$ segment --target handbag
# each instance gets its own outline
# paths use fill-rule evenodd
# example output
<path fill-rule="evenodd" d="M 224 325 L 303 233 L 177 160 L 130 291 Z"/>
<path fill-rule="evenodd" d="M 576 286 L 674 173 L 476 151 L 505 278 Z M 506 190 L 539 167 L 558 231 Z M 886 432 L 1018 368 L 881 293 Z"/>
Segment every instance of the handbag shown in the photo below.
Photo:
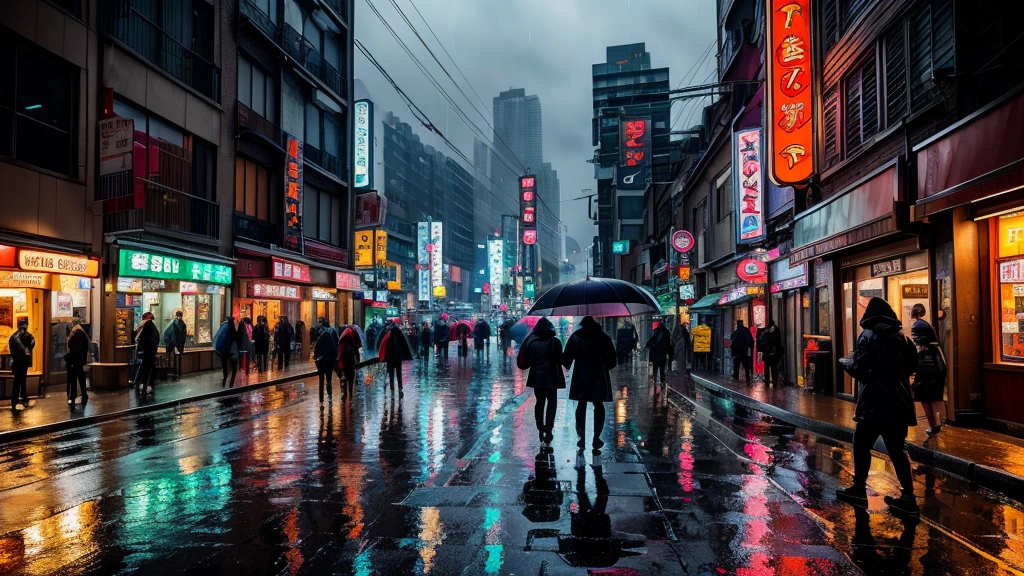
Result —
<path fill-rule="evenodd" d="M 928 345 L 934 355 L 935 363 L 935 369 L 937 374 L 945 375 L 947 371 L 947 363 L 942 349 L 937 342 L 933 342 Z"/>

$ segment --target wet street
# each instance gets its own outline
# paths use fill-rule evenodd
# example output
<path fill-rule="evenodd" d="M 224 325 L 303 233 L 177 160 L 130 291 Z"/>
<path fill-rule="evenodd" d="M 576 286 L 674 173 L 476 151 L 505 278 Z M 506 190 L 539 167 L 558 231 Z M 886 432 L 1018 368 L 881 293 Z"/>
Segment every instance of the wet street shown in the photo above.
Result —
<path fill-rule="evenodd" d="M 834 489 L 851 481 L 850 446 L 805 432 L 721 399 L 698 394 L 693 402 L 649 384 L 642 366 L 614 371 L 615 401 L 608 405 L 602 467 L 595 467 L 588 449 L 586 468 L 575 470 L 574 404 L 561 392 L 552 452 L 541 450 L 533 418 L 533 399 L 519 370 L 504 369 L 498 357 L 460 364 L 453 353 L 447 364 L 406 363 L 404 398 L 393 396 L 378 371 L 362 372 L 355 396 L 343 402 L 336 383 L 333 402 L 320 406 L 314 381 L 307 380 L 0 446 L 0 574 L 588 574 L 669 574 L 763 576 L 810 574 L 1020 574 L 1024 566 L 1024 509 L 1019 503 L 977 488 L 956 477 L 916 465 L 921 518 L 900 518 L 887 511 L 881 495 L 897 493 L 895 479 L 885 460 L 876 458 L 869 484 L 876 493 L 866 512 L 834 501 Z"/>

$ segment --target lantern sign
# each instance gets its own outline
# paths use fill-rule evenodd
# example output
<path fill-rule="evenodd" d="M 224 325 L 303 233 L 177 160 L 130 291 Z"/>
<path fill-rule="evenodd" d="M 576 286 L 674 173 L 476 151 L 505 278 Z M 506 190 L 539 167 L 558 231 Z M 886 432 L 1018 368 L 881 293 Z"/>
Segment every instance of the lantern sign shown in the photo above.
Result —
<path fill-rule="evenodd" d="M 733 136 L 733 153 L 735 204 L 739 210 L 735 220 L 736 226 L 736 240 L 737 244 L 758 242 L 764 238 L 765 232 L 763 175 L 761 160 L 761 128 L 754 128 L 735 132 Z"/>
<path fill-rule="evenodd" d="M 769 87 L 765 90 L 768 172 L 772 181 L 781 186 L 797 184 L 807 180 L 815 172 L 812 79 L 812 27 L 811 0 L 767 0 L 766 12 L 768 19 L 766 39 L 766 76 Z"/>
<path fill-rule="evenodd" d="M 285 213 L 285 224 L 284 247 L 295 252 L 302 252 L 303 243 L 302 239 L 303 175 L 303 142 L 293 137 L 288 137 L 286 141 L 285 199 L 284 203 Z"/>
<path fill-rule="evenodd" d="M 537 212 L 536 208 L 537 200 L 536 176 L 529 175 L 520 178 L 520 221 L 524 230 L 533 229 L 537 228 Z"/>
<path fill-rule="evenodd" d="M 753 284 L 764 283 L 767 279 L 767 265 L 763 261 L 752 259 L 745 259 L 738 264 L 736 271 L 739 278 L 745 282 Z"/>
<path fill-rule="evenodd" d="M 691 233 L 685 230 L 677 230 L 672 236 L 672 246 L 679 253 L 684 254 L 692 250 L 695 245 L 694 237 Z"/>

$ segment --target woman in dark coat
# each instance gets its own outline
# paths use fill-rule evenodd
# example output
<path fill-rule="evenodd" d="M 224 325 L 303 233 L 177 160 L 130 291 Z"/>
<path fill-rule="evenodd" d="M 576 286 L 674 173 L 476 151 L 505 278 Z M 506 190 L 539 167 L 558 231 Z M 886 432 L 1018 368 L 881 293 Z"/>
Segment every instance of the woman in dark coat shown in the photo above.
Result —
<path fill-rule="evenodd" d="M 430 357 L 433 344 L 431 325 L 428 321 L 424 321 L 420 329 L 420 334 L 421 358 L 425 363 Z"/>
<path fill-rule="evenodd" d="M 671 335 L 664 322 L 661 322 L 652 336 L 648 340 L 646 346 L 648 350 L 648 358 L 652 365 L 652 376 L 655 380 L 660 372 L 661 384 L 665 384 L 665 378 L 666 366 L 670 364 L 674 359 L 675 351 L 671 337 Z"/>
<path fill-rule="evenodd" d="M 388 371 L 391 393 L 394 394 L 394 385 L 397 374 L 399 397 L 404 397 L 401 362 L 412 361 L 412 354 L 410 346 L 404 334 L 397 324 L 389 323 L 385 327 L 379 350 L 379 360 L 385 363 Z"/>
<path fill-rule="evenodd" d="M 941 431 L 942 425 L 941 415 L 945 412 L 944 391 L 946 377 L 945 362 L 940 360 L 942 353 L 938 343 L 938 337 L 934 329 L 924 318 L 926 310 L 921 303 L 913 305 L 911 315 L 914 320 L 911 330 L 911 336 L 918 349 L 918 366 L 914 383 L 914 400 L 921 403 L 930 426 L 925 433 L 930 437 L 936 435 Z"/>
<path fill-rule="evenodd" d="M 344 400 L 350 393 L 354 393 L 355 375 L 355 367 L 358 361 L 361 344 L 360 340 L 353 327 L 348 327 L 343 330 L 339 340 L 339 344 L 337 356 L 337 367 L 339 372 L 344 376 L 345 382 L 342 390 Z"/>
<path fill-rule="evenodd" d="M 330 325 L 326 318 L 322 317 L 319 320 L 319 326 L 316 332 L 316 339 L 312 343 L 314 360 L 317 368 L 319 381 L 319 402 L 323 404 L 325 387 L 329 400 L 332 399 L 332 378 L 336 363 L 340 344 L 340 339 L 337 333 Z"/>
<path fill-rule="evenodd" d="M 253 341 L 258 372 L 266 372 L 268 368 L 268 355 L 270 347 L 270 331 L 266 316 L 260 315 L 257 319 L 257 323 L 253 328 Z"/>
<path fill-rule="evenodd" d="M 593 317 L 587 316 L 582 319 L 579 328 L 570 336 L 562 356 L 562 365 L 568 369 L 575 362 L 571 380 L 570 399 L 578 401 L 575 414 L 576 429 L 578 437 L 578 466 L 585 446 L 586 407 L 588 403 L 593 405 L 594 420 L 593 449 L 594 455 L 598 456 L 604 444 L 600 438 L 605 420 L 605 408 L 603 403 L 612 401 L 611 379 L 609 373 L 616 365 L 616 349 L 610 336 L 603 332 L 602 328 Z"/>
<path fill-rule="evenodd" d="M 553 324 L 546 318 L 542 318 L 536 324 L 532 333 L 524 340 L 517 358 L 517 367 L 522 370 L 530 369 L 526 386 L 534 389 L 535 399 L 535 418 L 540 440 L 544 444 L 549 444 L 553 438 L 552 429 L 555 416 L 558 390 L 566 388 L 565 378 L 562 368 L 562 344 L 556 336 Z"/>

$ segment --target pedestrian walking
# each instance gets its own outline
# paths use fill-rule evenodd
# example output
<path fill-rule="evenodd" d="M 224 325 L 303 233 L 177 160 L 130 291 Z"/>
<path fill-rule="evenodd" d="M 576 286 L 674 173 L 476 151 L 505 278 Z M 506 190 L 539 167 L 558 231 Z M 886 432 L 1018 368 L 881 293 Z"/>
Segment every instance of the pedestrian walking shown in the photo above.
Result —
<path fill-rule="evenodd" d="M 281 316 L 274 329 L 275 354 L 277 361 L 277 369 L 281 370 L 289 366 L 291 354 L 291 348 L 295 333 L 294 329 L 288 320 L 287 316 Z"/>
<path fill-rule="evenodd" d="M 677 371 L 684 372 L 689 370 L 689 352 L 691 348 L 691 337 L 688 323 L 684 322 L 679 322 L 673 332 L 673 340 L 675 348 L 676 368 Z"/>
<path fill-rule="evenodd" d="M 171 369 L 175 377 L 180 378 L 182 374 L 182 358 L 187 336 L 187 326 L 183 319 L 183 310 L 176 310 L 174 319 L 169 326 L 170 334 L 166 330 L 164 335 L 166 352 L 167 352 Z"/>
<path fill-rule="evenodd" d="M 90 343 L 90 339 L 81 325 L 80 320 L 75 319 L 66 340 L 67 352 L 65 358 L 67 369 L 67 382 L 66 387 L 67 391 L 68 405 L 73 408 L 75 404 L 77 393 L 80 389 L 82 407 L 88 402 L 88 394 L 86 388 L 85 366 L 87 366 Z"/>
<path fill-rule="evenodd" d="M 250 318 L 242 318 L 236 329 L 236 334 L 238 342 L 238 353 L 240 365 L 244 370 L 247 377 L 250 370 L 250 362 L 255 356 L 252 346 L 252 342 L 251 335 L 252 327 Z"/>
<path fill-rule="evenodd" d="M 572 374 L 569 398 L 577 401 L 575 416 L 575 423 L 578 440 L 576 467 L 581 469 L 585 464 L 583 455 L 586 444 L 586 408 L 588 403 L 593 406 L 593 436 L 592 447 L 595 467 L 600 466 L 601 449 L 604 444 L 601 437 L 605 421 L 605 407 L 603 403 L 612 401 L 611 377 L 609 373 L 616 365 L 616 349 L 611 339 L 592 316 L 585 316 L 580 323 L 580 327 L 572 333 L 565 347 L 562 358 L 562 365 L 568 369 L 575 363 Z"/>
<path fill-rule="evenodd" d="M 920 303 L 913 305 L 911 315 L 914 320 L 911 330 L 911 337 L 917 348 L 918 363 L 913 384 L 913 399 L 921 404 L 929 424 L 926 434 L 930 437 L 939 434 L 943 426 L 942 416 L 945 412 L 944 392 L 947 369 L 945 358 L 934 329 L 924 318 L 926 311 L 925 306 Z"/>
<path fill-rule="evenodd" d="M 404 389 L 401 363 L 412 360 L 412 354 L 410 346 L 403 333 L 396 324 L 386 324 L 379 351 L 379 360 L 385 363 L 387 369 L 392 397 L 395 390 L 395 380 L 398 380 L 399 397 L 404 397 Z"/>
<path fill-rule="evenodd" d="M 234 386 L 238 365 L 239 345 L 236 325 L 233 317 L 227 315 L 222 322 L 214 338 L 214 349 L 221 361 L 222 367 L 222 387 L 227 386 L 229 369 L 230 367 L 230 388 Z"/>
<path fill-rule="evenodd" d="M 468 357 L 469 347 L 469 339 L 472 333 L 472 329 L 467 321 L 463 320 L 464 321 L 458 321 L 455 326 L 455 336 L 459 343 L 458 353 L 460 361 L 464 361 Z"/>
<path fill-rule="evenodd" d="M 270 344 L 270 331 L 266 316 L 262 315 L 257 317 L 257 323 L 253 328 L 252 334 L 257 370 L 259 372 L 266 372 L 268 368 L 268 356 Z"/>
<path fill-rule="evenodd" d="M 520 370 L 529 370 L 526 386 L 534 390 L 535 402 L 534 413 L 540 441 L 544 445 L 549 445 L 553 438 L 552 430 L 556 413 L 558 389 L 565 389 L 566 384 L 563 370 L 562 343 L 556 336 L 554 325 L 545 317 L 538 321 L 530 335 L 523 341 L 517 359 L 517 365 Z"/>
<path fill-rule="evenodd" d="M 868 303 L 860 323 L 863 330 L 857 341 L 853 358 L 841 358 L 842 367 L 858 382 L 857 404 L 854 418 L 856 425 L 853 443 L 854 478 L 852 486 L 837 491 L 837 497 L 859 506 L 867 506 L 866 482 L 871 462 L 871 449 L 881 435 L 903 493 L 897 498 L 886 496 L 884 500 L 892 509 L 916 515 L 919 511 L 914 495 L 911 466 L 903 446 L 910 427 L 917 423 L 909 379 L 917 368 L 918 352 L 912 341 L 902 334 L 900 320 L 886 301 L 874 296 Z"/>
<path fill-rule="evenodd" d="M 666 365 L 674 359 L 675 352 L 670 333 L 664 322 L 660 322 L 657 328 L 647 342 L 645 348 L 648 352 L 648 359 L 651 363 L 652 367 L 652 379 L 657 380 L 659 373 L 661 384 L 665 385 L 665 379 Z"/>
<path fill-rule="evenodd" d="M 324 399 L 325 383 L 328 399 L 332 401 L 332 377 L 336 368 L 337 358 L 339 352 L 340 338 L 336 330 L 331 327 L 326 317 L 320 317 L 316 335 L 316 339 L 313 343 L 313 357 L 317 369 L 319 381 L 319 400 L 322 405 Z"/>
<path fill-rule="evenodd" d="M 512 336 L 511 331 L 515 324 L 515 319 L 510 316 L 507 316 L 499 327 L 499 336 L 501 344 L 501 353 L 503 357 L 503 366 L 507 363 L 509 356 L 509 350 L 512 346 L 513 339 Z"/>
<path fill-rule="evenodd" d="M 20 410 L 33 406 L 29 403 L 27 391 L 27 372 L 33 363 L 32 355 L 36 343 L 34 337 L 28 330 L 29 323 L 27 317 L 19 317 L 17 321 L 17 329 L 11 336 L 8 343 L 12 362 L 13 387 L 11 395 L 12 410 Z"/>
<path fill-rule="evenodd" d="M 344 378 L 344 387 L 342 388 L 343 400 L 351 394 L 354 394 L 355 374 L 355 368 L 359 358 L 359 350 L 361 346 L 360 338 L 352 327 L 347 327 L 342 333 L 339 339 L 339 344 L 337 356 L 337 368 Z"/>
<path fill-rule="evenodd" d="M 485 343 L 489 344 L 489 340 L 491 336 L 491 330 L 489 325 L 483 318 L 479 318 L 475 324 L 473 329 L 474 347 L 478 358 L 484 354 L 485 348 Z"/>
<path fill-rule="evenodd" d="M 406 331 L 411 350 L 417 359 L 420 355 L 421 348 L 420 343 L 420 328 L 414 323 L 406 322 Z"/>
<path fill-rule="evenodd" d="M 733 371 L 732 376 L 734 380 L 739 380 L 739 372 L 741 365 L 744 368 L 746 384 L 750 384 L 752 379 L 752 361 L 751 350 L 754 345 L 754 340 L 753 336 L 742 320 L 736 320 L 736 328 L 730 337 L 731 343 L 731 350 L 733 366 Z"/>
<path fill-rule="evenodd" d="M 154 322 L 154 314 L 148 311 L 142 315 L 142 323 L 138 328 L 136 334 L 136 349 L 138 357 L 142 360 L 141 365 L 137 374 L 135 383 L 137 387 L 141 386 L 141 390 L 146 394 L 152 394 L 153 390 L 155 373 L 156 357 L 159 351 L 160 339 L 160 333 Z"/>
<path fill-rule="evenodd" d="M 443 314 L 436 321 L 434 325 L 434 341 L 437 358 L 440 362 L 443 354 L 443 359 L 447 360 L 449 356 L 449 336 L 450 328 L 446 321 L 447 315 Z"/>
<path fill-rule="evenodd" d="M 776 325 L 775 320 L 769 320 L 767 327 L 763 327 L 758 330 L 757 337 L 757 348 L 762 357 L 764 368 L 765 383 L 772 386 L 778 382 L 780 375 L 780 366 L 784 353 L 780 331 Z"/>
<path fill-rule="evenodd" d="M 430 358 L 433 341 L 430 322 L 424 321 L 420 328 L 420 355 L 424 363 Z"/>

